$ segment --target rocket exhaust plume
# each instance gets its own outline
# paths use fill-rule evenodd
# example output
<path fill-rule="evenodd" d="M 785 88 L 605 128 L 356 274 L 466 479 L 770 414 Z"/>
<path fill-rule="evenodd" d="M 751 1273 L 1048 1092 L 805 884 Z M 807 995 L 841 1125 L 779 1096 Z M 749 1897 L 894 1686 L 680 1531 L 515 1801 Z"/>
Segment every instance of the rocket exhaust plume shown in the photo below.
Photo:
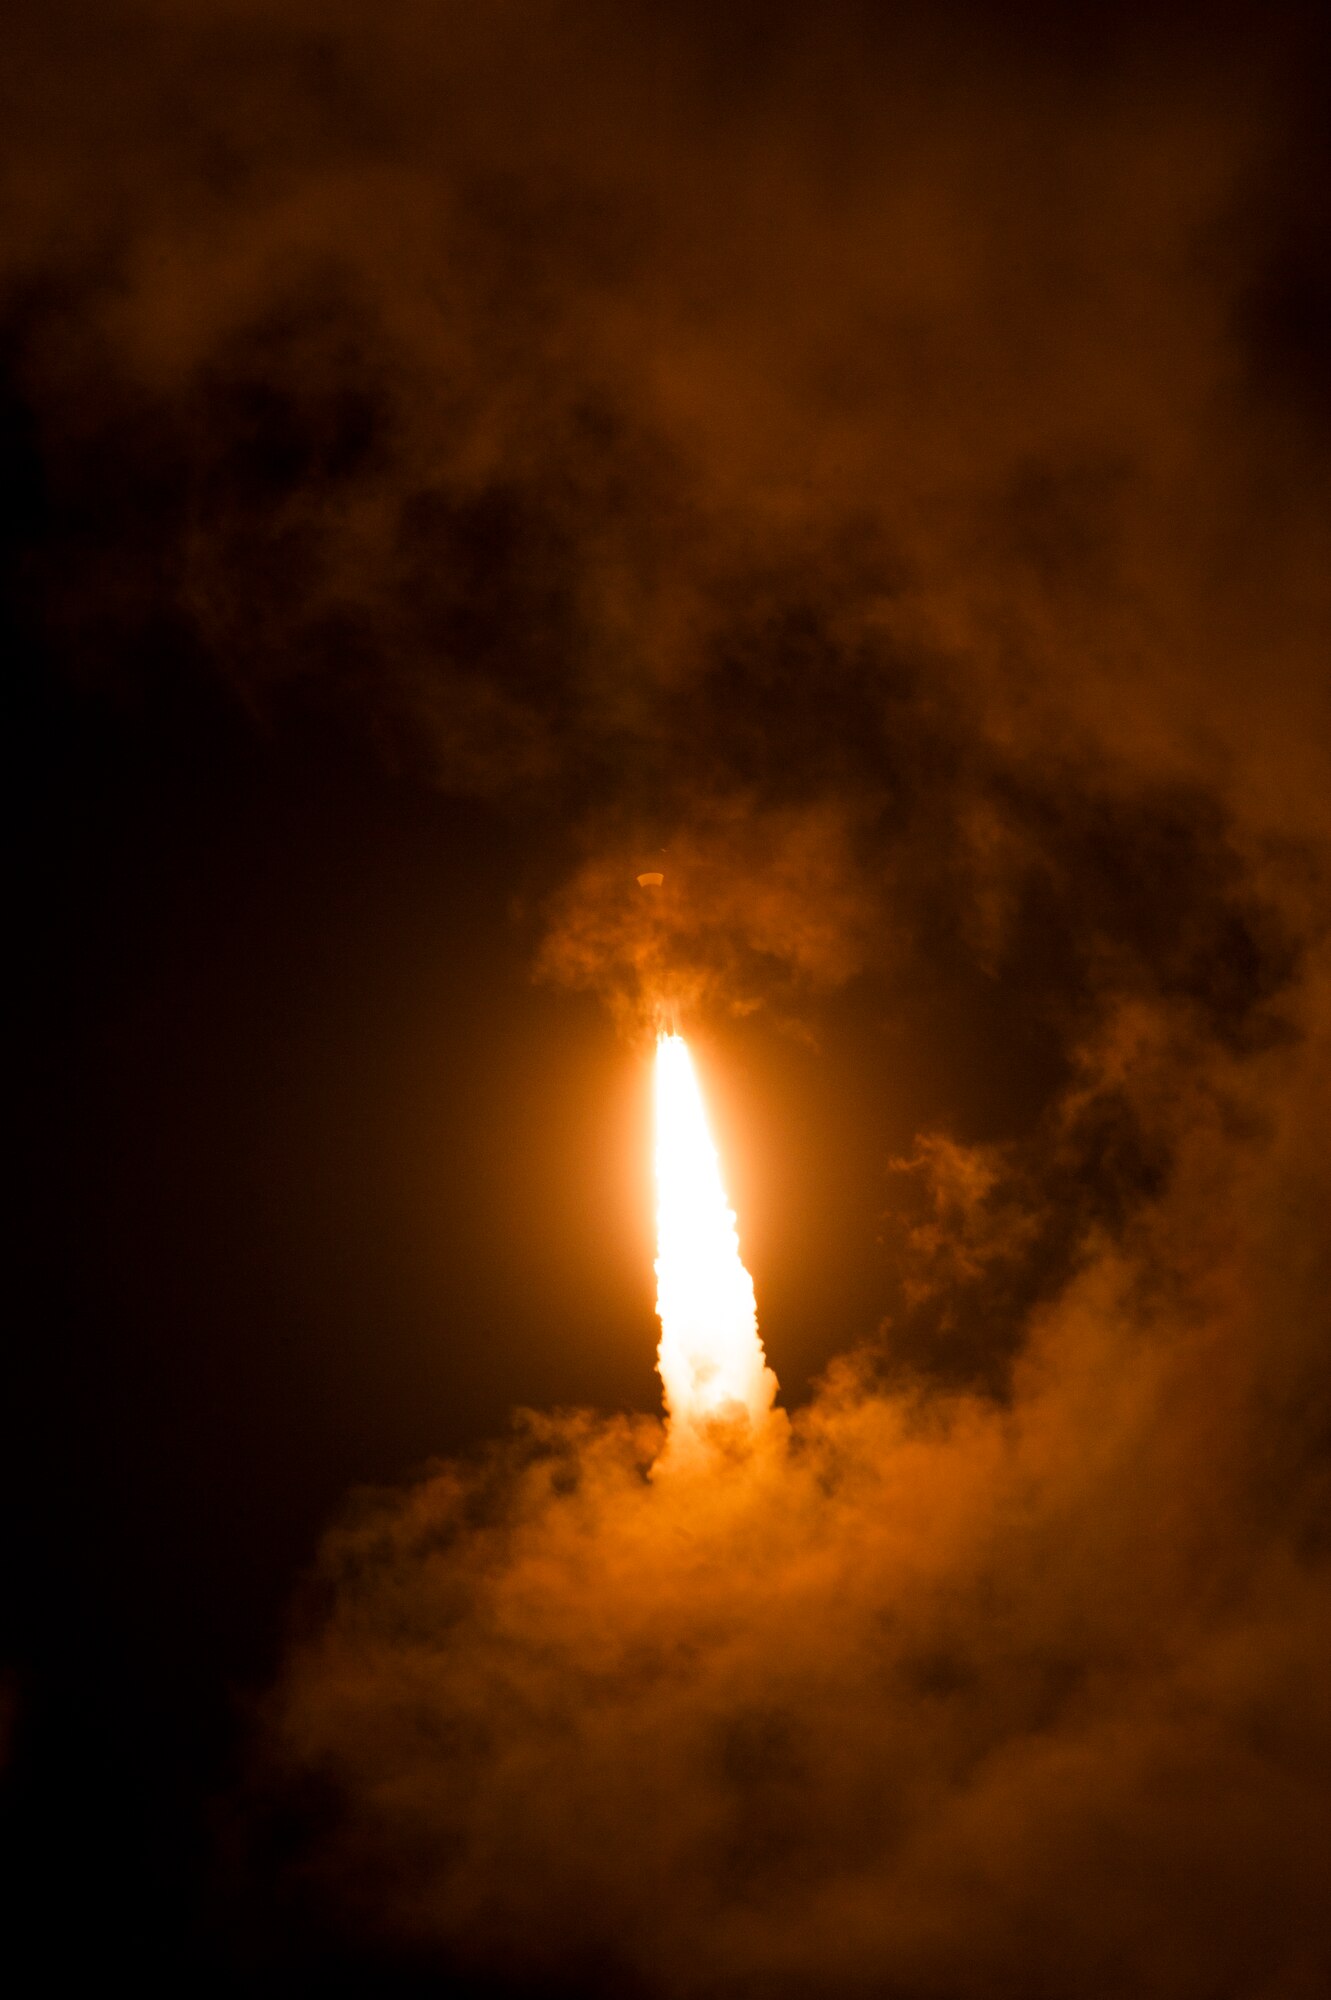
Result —
<path fill-rule="evenodd" d="M 676 1032 L 658 1036 L 655 1077 L 655 1163 L 657 1187 L 657 1304 L 661 1327 L 658 1363 L 669 1417 L 668 1458 L 692 1457 L 709 1442 L 744 1443 L 755 1441 L 768 1424 L 778 1384 L 767 1364 L 758 1330 L 753 1281 L 740 1256 L 735 1215 L 728 1204 L 698 1082 L 686 1043 Z"/>

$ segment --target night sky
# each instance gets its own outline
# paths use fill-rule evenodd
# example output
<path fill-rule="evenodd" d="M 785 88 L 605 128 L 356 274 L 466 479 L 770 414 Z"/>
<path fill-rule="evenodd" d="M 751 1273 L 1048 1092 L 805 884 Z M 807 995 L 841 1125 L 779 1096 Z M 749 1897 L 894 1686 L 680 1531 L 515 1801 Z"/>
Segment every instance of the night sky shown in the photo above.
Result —
<path fill-rule="evenodd" d="M 16 1270 L 6 1335 L 0 1761 L 9 1991 L 124 1976 L 148 1992 L 584 1994 L 591 2000 L 1316 2000 L 1331 1987 L 1331 1514 L 1331 537 L 1331 48 L 1319 8 L 786 5 L 54 0 L 10 24 L 0 94 L 0 619 L 8 674 Z M 778 1469 L 662 1498 L 650 1167 L 650 1037 L 663 1000 L 694 1046 L 791 1435 Z"/>

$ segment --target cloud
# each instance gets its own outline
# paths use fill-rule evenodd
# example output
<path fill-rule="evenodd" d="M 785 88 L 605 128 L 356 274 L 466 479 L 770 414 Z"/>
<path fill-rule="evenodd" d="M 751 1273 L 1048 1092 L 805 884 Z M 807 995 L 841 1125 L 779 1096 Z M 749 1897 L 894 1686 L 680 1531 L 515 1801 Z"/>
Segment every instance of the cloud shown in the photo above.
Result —
<path fill-rule="evenodd" d="M 660 1428 L 644 1419 L 524 1415 L 510 1439 L 475 1462 L 440 1466 L 411 1489 L 364 1496 L 324 1545 L 317 1586 L 270 1712 L 275 1768 L 322 1786 L 303 1866 L 349 1927 L 477 1970 L 657 1994 L 788 1993 L 1311 1995 L 1331 1965 L 1320 1862 L 1328 1837 L 1331 1722 L 1320 1667 L 1331 1628 L 1326 1539 L 1326 1243 L 1303 1225 L 1325 1202 L 1325 1067 L 1288 1045 L 1263 1057 L 1260 1089 L 1243 1061 L 1211 1075 L 1176 1135 L 1179 1161 L 1168 1193 L 1139 1209 L 1126 1243 L 1091 1229 L 1077 1273 L 1031 1316 L 1010 1399 L 885 1382 L 869 1361 L 839 1363 L 766 1455 L 681 1476 L 649 1475 Z M 942 1166 L 982 1200 L 987 1188 L 953 1159 Z M 1247 1115 L 1243 1146 L 1216 1142 Z"/>
<path fill-rule="evenodd" d="M 1084 984 L 1092 925 L 1114 953 L 1175 955 L 1220 911 L 1256 908 L 1234 872 L 1327 837 L 1325 434 L 1304 352 L 1325 236 L 1307 190 L 1318 125 L 1304 85 L 1315 28 L 1297 7 L 1268 14 L 1260 42 L 1221 22 L 1204 47 L 1170 19 L 1122 8 L 1093 34 L 956 7 L 925 27 L 862 9 L 670 10 L 389 10 L 370 34 L 358 9 L 218 4 L 51 11 L 25 31 L 0 256 L 12 380 L 43 500 L 20 594 L 67 671 L 132 690 L 163 653 L 221 682 L 278 732 L 328 711 L 407 778 L 484 798 L 537 827 L 548 858 L 531 899 L 551 915 L 540 963 L 622 1003 L 645 945 L 608 897 L 609 869 L 664 848 L 679 896 L 652 950 L 705 1005 L 761 1002 L 815 1037 L 818 995 L 861 975 L 888 987 L 911 956 L 945 957 L 954 927 L 996 978 Z M 1058 965 L 1029 935 L 1039 898 L 1080 940 Z M 1193 896 L 1177 945 L 1162 932 Z"/>
<path fill-rule="evenodd" d="M 701 10 L 506 8 L 480 22 L 399 6 L 368 34 L 357 9 L 191 9 L 52 10 L 22 46 L 28 86 L 13 107 L 4 266 L 19 361 L 57 498 L 81 516 L 85 540 L 59 556 L 60 601 L 77 600 L 84 639 L 166 602 L 194 628 L 222 674 L 269 702 L 295 681 L 342 690 L 377 727 L 418 734 L 442 784 L 523 789 L 559 773 L 563 798 L 660 781 L 679 821 L 693 802 L 677 768 L 687 748 L 704 787 L 862 785 L 887 716 L 916 744 L 960 705 L 969 735 L 1019 763 L 1086 743 L 1152 778 L 1214 783 L 1267 824 L 1324 824 L 1324 567 L 1317 552 L 1327 473 L 1308 374 L 1294 365 L 1324 239 L 1307 194 L 1312 109 L 1299 86 L 1311 27 L 1298 9 L 1274 10 L 1259 43 L 1219 23 L 1204 52 L 1170 22 L 1122 11 L 1087 38 L 953 8 L 922 29 L 853 6 L 714 19 Z M 743 685 L 716 745 L 698 728 L 718 676 Z M 87 501 L 109 477 L 134 503 L 88 522 Z"/>
<path fill-rule="evenodd" d="M 331 714 L 402 779 L 477 797 L 531 831 L 532 960 L 542 976 L 599 992 L 634 1033 L 664 991 L 699 1021 L 762 1012 L 815 1044 L 847 1004 L 961 1084 L 933 1089 L 885 1219 L 899 1274 L 870 1358 L 834 1369 L 771 1460 L 702 1489 L 649 1480 L 651 1423 L 535 1416 L 488 1458 L 365 1503 L 325 1549 L 325 1607 L 293 1649 L 271 1723 L 276 1765 L 327 1784 L 308 1863 L 356 1927 L 485 1966 L 585 1968 L 661 1991 L 1311 1995 L 1328 1970 L 1315 1864 L 1326 1843 L 1325 901 L 1328 813 L 1325 317 L 1324 26 L 1297 5 L 1233 15 L 944 6 L 919 23 L 869 7 L 393 7 L 47 7 L 21 30 L 0 195 L 7 394 L 32 477 L 11 582 L 26 627 L 63 674 L 133 696 L 155 671 L 209 676 L 275 733 Z M 650 903 L 633 878 L 655 862 L 667 879 Z"/>

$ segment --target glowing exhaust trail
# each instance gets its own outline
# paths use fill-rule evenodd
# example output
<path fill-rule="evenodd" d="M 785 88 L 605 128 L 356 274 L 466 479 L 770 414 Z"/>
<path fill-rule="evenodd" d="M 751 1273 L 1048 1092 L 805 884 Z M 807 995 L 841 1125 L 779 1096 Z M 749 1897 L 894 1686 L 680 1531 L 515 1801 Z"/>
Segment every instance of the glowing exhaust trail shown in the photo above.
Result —
<path fill-rule="evenodd" d="M 731 1434 L 741 1425 L 756 1435 L 767 1422 L 778 1387 L 759 1338 L 753 1282 L 740 1257 L 735 1217 L 727 1202 L 695 1072 L 685 1041 L 675 1033 L 658 1037 L 655 1080 L 658 1310 L 661 1326 L 658 1367 L 663 1381 L 673 1446 L 702 1438 L 709 1429 L 723 1424 Z"/>

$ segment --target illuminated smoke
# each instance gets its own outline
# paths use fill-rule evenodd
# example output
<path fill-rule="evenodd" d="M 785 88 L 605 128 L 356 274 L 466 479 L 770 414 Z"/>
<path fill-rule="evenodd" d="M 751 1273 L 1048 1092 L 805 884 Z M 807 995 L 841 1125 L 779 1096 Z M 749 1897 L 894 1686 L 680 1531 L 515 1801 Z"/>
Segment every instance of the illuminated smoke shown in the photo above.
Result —
<path fill-rule="evenodd" d="M 709 1435 L 759 1433 L 768 1421 L 778 1384 L 766 1364 L 758 1329 L 753 1281 L 740 1256 L 735 1215 L 728 1205 L 697 1079 L 687 1046 L 678 1034 L 664 1033 L 658 1039 L 655 1080 L 658 1311 L 661 1323 L 659 1366 L 669 1413 L 671 1456 L 696 1451 Z"/>
<path fill-rule="evenodd" d="M 1094 1235 L 1075 1278 L 1031 1319 L 1009 1400 L 880 1381 L 866 1365 L 839 1363 L 787 1423 L 776 1409 L 698 1092 L 682 1043 L 664 1043 L 660 1079 L 701 1156 L 681 1150 L 679 1200 L 709 1198 L 705 1241 L 724 1266 L 733 1313 L 701 1411 L 664 1357 L 672 1432 L 665 1465 L 690 1436 L 689 1477 L 662 1476 L 661 1424 L 648 1418 L 523 1414 L 511 1438 L 395 1492 L 360 1495 L 324 1543 L 308 1624 L 295 1637 L 271 1711 L 278 1771 L 315 1815 L 301 1877 L 346 1931 L 442 1968 L 537 1982 L 534 1989 L 667 2000 L 858 2000 L 885 1993 L 978 2000 L 1000 1993 L 1083 2000 L 1313 2000 L 1331 1969 L 1322 1861 L 1331 1833 L 1331 1720 L 1321 1667 L 1331 1635 L 1326 1543 L 1325 1254 L 1296 1224 L 1327 1209 L 1327 1049 L 1323 1038 L 1214 1060 L 1206 1089 L 1176 1108 L 1177 1172 L 1122 1247 Z M 788 1447 L 735 1462 L 706 1414 L 730 1402 Z M 1242 1147 L 1217 1142 L 1261 1102 Z"/>

